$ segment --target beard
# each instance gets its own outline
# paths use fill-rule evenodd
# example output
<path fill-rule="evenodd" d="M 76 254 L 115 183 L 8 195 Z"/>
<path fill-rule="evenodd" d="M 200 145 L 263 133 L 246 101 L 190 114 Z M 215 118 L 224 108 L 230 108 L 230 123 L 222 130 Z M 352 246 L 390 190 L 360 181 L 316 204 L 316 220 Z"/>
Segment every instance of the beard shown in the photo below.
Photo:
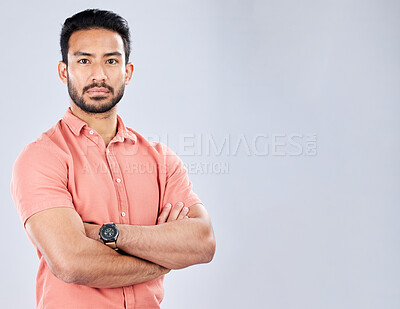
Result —
<path fill-rule="evenodd" d="M 77 90 L 70 81 L 67 76 L 67 82 L 68 90 L 70 97 L 74 103 L 84 111 L 88 113 L 96 114 L 97 113 L 103 113 L 107 112 L 113 108 L 120 101 L 124 94 L 125 84 L 123 83 L 114 96 L 114 88 L 110 86 L 105 84 L 105 82 L 99 83 L 93 83 L 87 86 L 82 89 L 82 93 L 83 94 L 79 95 Z M 84 94 L 87 90 L 94 87 L 103 87 L 109 89 L 113 96 L 110 100 L 104 102 L 100 102 L 105 100 L 107 98 L 104 96 L 95 96 L 90 99 L 98 102 L 99 100 L 99 104 L 90 104 L 82 98 Z"/>

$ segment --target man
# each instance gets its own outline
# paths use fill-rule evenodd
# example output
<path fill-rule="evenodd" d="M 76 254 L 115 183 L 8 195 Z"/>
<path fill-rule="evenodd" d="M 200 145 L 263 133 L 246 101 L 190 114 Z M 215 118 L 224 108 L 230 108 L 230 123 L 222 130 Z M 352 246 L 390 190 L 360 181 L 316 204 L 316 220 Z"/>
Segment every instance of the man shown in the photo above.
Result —
<path fill-rule="evenodd" d="M 85 10 L 65 20 L 60 38 L 62 57 L 58 67 L 59 77 L 68 87 L 70 106 L 61 120 L 53 127 L 24 149 L 15 162 L 11 184 L 12 195 L 25 229 L 37 250 L 40 261 L 37 279 L 37 308 L 147 308 L 159 308 L 163 297 L 163 277 L 171 270 L 211 261 L 215 250 L 215 241 L 209 215 L 193 190 L 182 162 L 166 145 L 148 141 L 138 133 L 126 127 L 117 113 L 117 105 L 124 93 L 124 87 L 130 83 L 134 67 L 129 61 L 130 45 L 129 29 L 126 20 L 112 12 L 99 10 Z"/>

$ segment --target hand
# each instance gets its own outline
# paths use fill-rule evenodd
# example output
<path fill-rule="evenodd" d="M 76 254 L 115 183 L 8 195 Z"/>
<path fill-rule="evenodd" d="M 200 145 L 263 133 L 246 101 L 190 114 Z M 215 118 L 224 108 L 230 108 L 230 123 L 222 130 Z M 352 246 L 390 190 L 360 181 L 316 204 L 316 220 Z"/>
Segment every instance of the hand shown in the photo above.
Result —
<path fill-rule="evenodd" d="M 157 224 L 160 224 L 173 221 L 189 218 L 188 217 L 189 208 L 184 206 L 182 202 L 178 202 L 175 206 L 173 206 L 169 203 L 166 204 L 163 208 L 161 212 L 158 217 Z"/>
<path fill-rule="evenodd" d="M 97 241 L 102 242 L 99 235 L 99 231 L 101 226 L 93 223 L 88 223 L 84 222 L 85 232 L 87 237 Z"/>

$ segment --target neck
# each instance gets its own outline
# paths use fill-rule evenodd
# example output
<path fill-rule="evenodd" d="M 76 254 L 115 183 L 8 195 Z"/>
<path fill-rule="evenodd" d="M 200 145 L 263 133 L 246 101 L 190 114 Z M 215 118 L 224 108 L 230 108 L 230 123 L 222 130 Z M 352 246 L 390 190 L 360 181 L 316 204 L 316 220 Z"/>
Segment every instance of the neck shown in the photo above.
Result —
<path fill-rule="evenodd" d="M 115 106 L 110 110 L 104 113 L 88 113 L 84 111 L 73 102 L 71 102 L 71 110 L 73 114 L 85 122 L 86 122 L 89 127 L 97 132 L 103 139 L 106 147 L 112 139 L 117 133 L 117 106 Z"/>

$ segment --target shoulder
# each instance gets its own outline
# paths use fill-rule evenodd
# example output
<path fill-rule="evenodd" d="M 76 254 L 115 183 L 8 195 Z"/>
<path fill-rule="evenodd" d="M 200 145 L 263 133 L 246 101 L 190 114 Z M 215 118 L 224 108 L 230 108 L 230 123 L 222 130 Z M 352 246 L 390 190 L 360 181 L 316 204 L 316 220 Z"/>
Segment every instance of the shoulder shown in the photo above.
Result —
<path fill-rule="evenodd" d="M 136 131 L 126 126 L 126 130 L 133 134 L 136 138 L 136 142 L 139 147 L 146 148 L 151 152 L 153 152 L 158 155 L 163 157 L 164 156 L 168 154 L 174 153 L 176 155 L 167 145 L 161 142 L 148 140 L 148 139 Z"/>
<path fill-rule="evenodd" d="M 168 175 L 168 171 L 175 170 L 179 167 L 179 168 L 184 170 L 183 162 L 175 152 L 168 146 L 165 143 L 157 141 L 150 141 L 136 131 L 130 128 L 126 127 L 127 131 L 128 130 L 136 136 L 137 141 L 136 141 L 139 146 L 151 156 L 156 159 L 157 162 L 166 170 Z"/>
<path fill-rule="evenodd" d="M 19 154 L 14 164 L 14 170 L 18 167 L 22 167 L 22 171 L 26 169 L 26 168 L 30 169 L 36 167 L 44 165 L 54 164 L 56 160 L 58 163 L 63 161 L 61 148 L 57 144 L 55 140 L 59 139 L 59 132 L 58 127 L 61 123 L 58 123 L 52 127 L 48 130 L 42 133 L 37 139 L 30 143 L 26 145 L 23 149 Z"/>
<path fill-rule="evenodd" d="M 28 143 L 23 149 L 20 154 L 20 156 L 27 156 L 48 151 L 56 151 L 57 147 L 53 140 L 55 134 L 56 135 L 57 135 L 56 130 L 57 132 L 57 126 L 59 125 L 58 123 L 52 127 L 48 130 L 44 132 L 36 139 L 32 142 Z"/>

